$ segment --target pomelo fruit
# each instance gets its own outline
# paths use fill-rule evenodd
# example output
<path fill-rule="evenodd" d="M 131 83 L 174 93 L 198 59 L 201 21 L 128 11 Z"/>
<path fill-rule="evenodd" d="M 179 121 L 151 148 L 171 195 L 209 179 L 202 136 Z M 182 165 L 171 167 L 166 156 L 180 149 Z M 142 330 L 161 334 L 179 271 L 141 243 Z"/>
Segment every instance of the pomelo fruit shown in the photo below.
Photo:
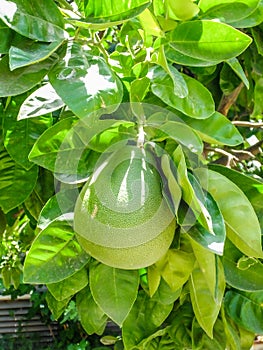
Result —
<path fill-rule="evenodd" d="M 173 239 L 175 228 L 175 219 L 162 194 L 162 180 L 156 168 L 152 155 L 139 147 L 130 145 L 126 145 L 111 154 L 104 154 L 99 161 L 93 174 L 82 189 L 76 204 L 74 214 L 74 228 L 78 239 L 83 248 L 92 256 L 98 260 L 108 265 L 119 268 L 132 269 L 149 266 L 162 257 L 168 249 Z"/>

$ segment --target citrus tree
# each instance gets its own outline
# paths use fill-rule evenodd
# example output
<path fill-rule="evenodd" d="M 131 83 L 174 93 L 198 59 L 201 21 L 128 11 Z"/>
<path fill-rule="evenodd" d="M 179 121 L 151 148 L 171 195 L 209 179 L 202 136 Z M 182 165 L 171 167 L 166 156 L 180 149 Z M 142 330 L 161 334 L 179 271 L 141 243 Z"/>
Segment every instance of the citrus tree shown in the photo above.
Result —
<path fill-rule="evenodd" d="M 6 287 L 21 283 L 44 284 L 48 287 L 47 302 L 55 318 L 59 318 L 73 297 L 82 325 L 88 335 L 102 334 L 109 319 L 121 327 L 122 336 L 113 340 L 116 349 L 223 349 L 236 350 L 249 349 L 255 336 L 263 333 L 263 255 L 261 242 L 263 209 L 262 155 L 263 45 L 263 0 L 193 0 L 57 1 L 1 0 L 0 7 L 0 192 L 1 274 Z"/>

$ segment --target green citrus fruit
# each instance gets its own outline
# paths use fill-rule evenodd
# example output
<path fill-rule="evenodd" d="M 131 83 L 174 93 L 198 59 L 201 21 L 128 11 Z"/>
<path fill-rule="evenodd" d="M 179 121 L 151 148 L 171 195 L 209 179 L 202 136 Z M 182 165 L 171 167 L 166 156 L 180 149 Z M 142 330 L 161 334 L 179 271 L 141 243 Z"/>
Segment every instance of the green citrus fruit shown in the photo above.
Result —
<path fill-rule="evenodd" d="M 133 146 L 127 145 L 109 155 L 104 155 L 98 163 L 93 175 L 84 186 L 76 203 L 74 217 L 74 228 L 78 238 L 84 249 L 97 259 L 111 266 L 123 268 L 136 268 L 146 266 L 155 262 L 167 251 L 173 238 L 175 227 L 174 217 L 162 195 L 161 179 L 152 157 L 143 149 Z"/>

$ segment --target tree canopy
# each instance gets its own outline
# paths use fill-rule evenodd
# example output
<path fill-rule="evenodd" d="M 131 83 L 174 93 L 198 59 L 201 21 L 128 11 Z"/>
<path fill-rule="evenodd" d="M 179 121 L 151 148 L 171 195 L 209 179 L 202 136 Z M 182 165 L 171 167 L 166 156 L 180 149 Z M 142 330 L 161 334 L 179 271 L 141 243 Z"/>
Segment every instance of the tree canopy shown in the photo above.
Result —
<path fill-rule="evenodd" d="M 71 299 L 75 299 L 82 326 L 88 334 L 102 334 L 109 319 L 121 326 L 122 338 L 116 340 L 115 348 L 128 350 L 187 349 L 249 350 L 256 334 L 263 334 L 263 258 L 262 245 L 263 207 L 262 129 L 263 97 L 263 0 L 257 0 L 150 0 L 92 0 L 58 1 L 1 0 L 0 15 L 0 191 L 1 276 L 7 289 L 12 284 L 17 288 L 20 283 L 45 284 L 48 290 L 47 301 L 55 319 L 59 318 Z M 113 266 L 88 253 L 79 232 L 86 222 L 77 222 L 78 200 L 85 202 L 86 189 L 97 180 L 103 164 L 113 164 L 108 180 L 96 187 L 106 207 L 111 184 L 110 174 L 126 159 L 132 164 L 132 156 L 124 151 L 138 147 L 148 158 L 142 161 L 159 174 L 162 197 L 176 223 L 172 240 L 161 258 L 150 264 L 143 248 L 155 235 L 138 226 L 137 234 L 129 240 L 127 228 L 121 229 L 125 238 L 103 239 L 103 233 L 95 237 L 92 230 L 88 238 L 112 259 L 122 249 L 131 261 L 135 258 L 135 246 L 143 264 L 138 268 L 123 268 L 117 263 Z M 138 184 L 147 165 L 143 165 L 130 189 L 144 198 L 152 190 L 150 185 L 144 192 Z M 122 149 L 123 159 L 115 154 Z M 98 214 L 94 208 L 91 219 Z M 107 216 L 112 219 L 110 206 Z"/>

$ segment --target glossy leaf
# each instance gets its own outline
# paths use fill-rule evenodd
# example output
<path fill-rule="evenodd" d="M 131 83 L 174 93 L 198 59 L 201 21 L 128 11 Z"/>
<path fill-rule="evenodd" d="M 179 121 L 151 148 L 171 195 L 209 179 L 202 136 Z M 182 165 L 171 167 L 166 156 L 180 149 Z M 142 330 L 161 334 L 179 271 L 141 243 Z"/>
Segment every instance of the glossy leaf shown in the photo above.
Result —
<path fill-rule="evenodd" d="M 165 48 L 165 53 L 167 60 L 177 64 L 193 67 L 208 67 L 213 66 L 221 62 L 220 60 L 214 61 L 216 60 L 204 60 L 192 57 L 175 49 L 172 45 L 172 43 L 169 43 Z"/>
<path fill-rule="evenodd" d="M 263 332 L 262 320 L 263 314 L 262 315 L 263 295 L 263 291 L 249 292 L 244 292 L 236 290 L 231 290 L 226 293 L 224 300 L 224 303 L 226 312 L 238 325 L 247 330 L 255 334 L 262 334 Z"/>
<path fill-rule="evenodd" d="M 176 68 L 170 65 L 165 64 L 165 69 L 160 66 L 154 66 L 147 75 L 152 81 L 152 88 L 153 92 L 159 89 L 166 88 L 169 92 L 174 94 L 182 99 L 188 95 L 188 87 L 186 83 L 182 74 L 178 72 Z"/>
<path fill-rule="evenodd" d="M 7 54 L 11 45 L 13 35 L 13 31 L 0 20 L 0 54 Z"/>
<path fill-rule="evenodd" d="M 215 294 L 210 291 L 211 286 L 208 283 L 207 277 L 201 266 L 197 262 L 191 275 L 190 284 L 189 283 L 190 290 L 190 294 L 193 307 L 195 315 L 200 325 L 211 339 L 213 336 L 213 328 L 219 313 L 224 293 L 224 284 L 222 281 L 223 272 L 223 268 L 218 265 L 219 268 L 216 273 L 220 274 L 219 278 L 215 275 L 214 278 L 219 280 L 219 284 L 216 286 L 218 289 Z"/>
<path fill-rule="evenodd" d="M 203 187 L 208 187 L 208 190 L 212 195 L 216 201 L 223 216 L 226 224 L 227 234 L 228 237 L 236 246 L 240 250 L 246 255 L 254 257 L 263 257 L 261 245 L 261 229 L 257 217 L 251 204 L 244 194 L 234 183 L 224 176 L 214 171 L 210 170 L 201 169 L 194 172 L 199 175 L 198 176 Z M 244 217 L 247 217 L 246 225 L 243 224 Z"/>
<path fill-rule="evenodd" d="M 115 110 L 118 106 L 122 99 L 122 84 L 118 78 L 106 63 L 103 58 L 95 56 L 76 43 L 68 45 L 66 55 L 63 60 L 59 61 L 53 68 L 49 74 L 49 80 L 53 87 L 61 98 L 73 112 L 79 117 L 85 117 L 96 110 L 108 107 L 108 113 Z"/>
<path fill-rule="evenodd" d="M 143 339 L 151 335 L 162 324 L 169 314 L 171 312 L 173 304 L 168 305 L 164 305 L 155 301 L 151 300 L 144 291 L 140 291 L 134 305 L 124 323 L 122 328 L 123 332 L 123 340 L 125 349 L 129 350 L 140 343 Z"/>
<path fill-rule="evenodd" d="M 90 267 L 90 288 L 94 299 L 104 312 L 116 323 L 121 326 L 129 313 L 136 299 L 139 285 L 139 275 L 137 270 L 131 271 L 122 269 L 118 269 L 99 263 L 93 263 Z M 104 288 L 101 288 L 102 284 Z"/>
<path fill-rule="evenodd" d="M 148 76 L 155 77 L 156 82 L 158 85 L 158 80 L 161 85 L 161 82 L 166 80 L 166 75 L 168 74 L 172 80 L 173 82 L 174 88 L 173 90 L 174 94 L 181 98 L 183 98 L 187 96 L 189 92 L 188 89 L 187 85 L 182 75 L 174 66 L 168 63 L 165 55 L 164 46 L 162 45 L 159 50 L 158 55 L 158 59 L 157 57 L 156 63 L 160 65 L 161 67 L 156 66 L 152 68 Z M 153 61 L 155 61 L 154 56 L 153 57 Z M 162 67 L 163 69 L 160 68 Z"/>
<path fill-rule="evenodd" d="M 64 103 L 49 83 L 48 83 L 35 90 L 32 94 L 28 96 L 22 104 L 19 111 L 17 118 L 19 120 L 35 117 L 41 116 L 55 111 L 63 107 Z"/>
<path fill-rule="evenodd" d="M 5 24 L 20 34 L 31 39 L 36 40 L 50 42 L 55 41 L 58 39 L 63 39 L 65 35 L 63 28 L 64 23 L 63 18 L 58 8 L 52 0 L 32 2 L 30 0 L 26 0 L 22 2 L 18 0 L 2 0 L 0 12 L 0 17 Z"/>
<path fill-rule="evenodd" d="M 213 234 L 207 230 L 201 225 L 198 222 L 187 231 L 188 235 L 195 241 L 200 244 L 205 248 L 216 254 L 223 255 L 224 249 L 224 245 L 226 236 L 226 232 L 223 217 L 215 201 L 212 196 L 208 193 L 206 193 L 205 198 L 205 202 L 204 204 L 211 215 L 213 230 Z"/>
<path fill-rule="evenodd" d="M 28 40 L 24 39 L 19 35 L 12 41 L 12 45 L 9 51 L 9 62 L 10 70 L 12 71 L 16 69 L 38 63 L 45 60 L 55 52 L 61 45 L 63 41 L 57 41 L 49 43 L 40 43 L 33 40 L 28 39 Z"/>
<path fill-rule="evenodd" d="M 34 144 L 41 134 L 49 128 L 52 124 L 53 120 L 51 116 L 43 116 L 36 119 L 17 121 L 17 117 L 18 111 L 22 102 L 26 96 L 24 95 L 18 97 L 14 97 L 11 102 L 6 109 L 4 115 L 3 124 L 3 128 L 4 144 L 11 157 L 20 165 L 26 169 L 30 169 L 34 164 L 28 160 L 28 156 Z"/>
<path fill-rule="evenodd" d="M 231 25 L 237 28 L 247 28 L 254 27 L 262 23 L 263 8 L 263 4 L 262 0 L 259 3 L 258 7 L 247 17 L 235 22 L 232 22 Z"/>
<path fill-rule="evenodd" d="M 251 257 L 244 256 L 232 243 L 228 240 L 225 247 L 224 254 L 222 261 L 224 267 L 226 280 L 228 284 L 237 289 L 245 291 L 256 291 L 263 290 L 263 266 L 262 262 L 258 259 Z"/>
<path fill-rule="evenodd" d="M 186 125 L 180 122 L 169 121 L 161 125 L 157 128 L 167 134 L 168 137 L 174 140 L 184 146 L 188 148 L 191 152 L 199 154 L 201 154 L 203 150 L 203 144 L 202 142 L 196 133 L 190 128 Z"/>
<path fill-rule="evenodd" d="M 66 189 L 59 192 L 48 200 L 44 207 L 43 207 L 39 216 L 38 223 L 38 227 L 43 230 L 50 224 L 57 219 L 61 219 L 64 218 L 65 220 L 72 221 L 73 217 L 75 202 L 77 198 L 79 193 L 77 189 Z"/>
<path fill-rule="evenodd" d="M 7 55 L 0 59 L 0 97 L 15 96 L 23 93 L 29 90 L 38 84 L 48 72 L 54 63 L 52 59 L 50 58 L 39 63 L 25 67 L 19 68 L 14 71 L 10 71 L 8 57 Z"/>
<path fill-rule="evenodd" d="M 86 268 L 84 267 L 71 276 L 59 282 L 55 283 L 47 284 L 48 289 L 55 299 L 59 301 L 62 301 L 71 297 L 75 294 L 81 290 L 86 287 L 89 282 Z"/>
<path fill-rule="evenodd" d="M 153 294 L 152 299 L 153 300 L 157 301 L 162 304 L 167 305 L 174 303 L 180 296 L 182 290 L 181 288 L 175 291 L 171 289 L 164 279 L 160 279 L 160 284 L 156 292 Z M 149 272 L 148 274 L 148 279 L 149 277 Z"/>
<path fill-rule="evenodd" d="M 105 152 L 110 151 L 110 148 L 116 143 L 120 142 L 124 140 L 136 140 L 138 131 L 135 123 L 122 121 L 118 122 L 110 121 L 104 121 L 106 120 L 98 122 L 102 125 L 108 126 L 106 125 L 113 125 L 108 128 L 100 132 L 91 138 L 91 139 L 88 143 L 89 148 L 97 152 Z M 139 104 L 132 104 L 134 112 L 140 114 L 140 108 Z"/>
<path fill-rule="evenodd" d="M 52 223 L 38 235 L 32 244 L 25 261 L 24 266 L 24 279 L 25 283 L 32 283 L 45 284 L 58 282 L 71 276 L 87 264 L 89 257 L 81 248 L 74 237 L 74 232 L 71 226 L 66 222 L 60 221 L 56 221 Z"/>
<path fill-rule="evenodd" d="M 222 144 L 230 146 L 235 146 L 243 142 L 243 139 L 237 128 L 223 115 L 218 112 L 213 113 L 208 119 L 203 120 L 199 120 L 182 116 L 182 118 L 188 126 L 194 129 L 197 133 L 205 142 L 213 144 Z"/>
<path fill-rule="evenodd" d="M 218 62 L 219 60 L 223 61 L 234 57 L 241 54 L 251 43 L 251 38 L 243 33 L 226 24 L 214 21 L 204 20 L 199 20 L 197 21 L 186 22 L 177 26 L 171 35 L 170 42 L 170 46 L 183 54 L 198 59 Z"/>
<path fill-rule="evenodd" d="M 243 82 L 247 89 L 249 89 L 249 82 L 241 65 L 237 59 L 236 58 L 232 58 L 226 61 L 226 62 L 232 69 L 237 75 L 241 80 Z"/>
<path fill-rule="evenodd" d="M 226 335 L 226 348 L 230 350 L 242 350 L 241 347 L 241 341 L 239 333 L 237 327 L 236 327 L 232 324 L 231 323 L 229 318 L 225 313 L 224 304 L 221 309 L 221 315 L 223 323 L 225 335 Z M 252 343 L 252 341 L 250 345 L 251 347 Z"/>
<path fill-rule="evenodd" d="M 65 310 L 70 300 L 70 298 L 69 298 L 59 301 L 58 300 L 54 298 L 52 294 L 48 292 L 46 295 L 46 299 L 48 307 L 52 313 L 53 316 L 55 320 L 58 320 Z"/>
<path fill-rule="evenodd" d="M 76 120 L 72 117 L 64 119 L 54 125 L 44 132 L 41 136 L 36 142 L 30 153 L 29 158 L 31 161 L 49 170 L 54 171 L 58 153 L 63 142 L 65 138 L 72 128 Z"/>
<path fill-rule="evenodd" d="M 149 9 L 146 8 L 138 17 L 142 26 L 145 31 L 146 34 L 151 35 L 158 37 L 164 37 L 164 34 L 160 27 L 158 22 L 156 18 Z"/>
<path fill-rule="evenodd" d="M 5 213 L 8 212 L 24 202 L 33 190 L 37 180 L 38 171 L 37 167 L 33 167 L 28 170 L 26 170 L 15 162 L 3 148 L 0 148 L 0 206 Z"/>
<path fill-rule="evenodd" d="M 259 4 L 260 0 L 228 0 L 221 1 L 215 0 L 211 1 L 205 0 L 201 0 L 199 4 L 200 9 L 204 12 L 203 17 L 211 19 L 215 18 L 219 19 L 223 22 L 230 24 L 236 22 L 245 18 L 252 14 L 257 8 Z"/>
<path fill-rule="evenodd" d="M 220 350 L 225 350 L 226 348 L 226 337 L 224 333 L 223 324 L 221 320 L 217 319 L 214 326 L 213 333 L 213 338 L 210 338 L 203 330 L 199 325 L 196 319 L 193 320 L 192 330 L 192 334 L 193 344 L 192 349 L 195 350 L 202 350 L 200 349 L 213 350 L 215 349 Z M 234 349 L 237 350 L 239 349 Z"/>
<path fill-rule="evenodd" d="M 172 204 L 172 212 L 173 212 L 177 215 L 178 210 L 181 200 L 182 196 L 182 192 L 176 178 L 174 166 L 170 159 L 168 155 L 164 154 L 161 158 L 161 167 L 165 177 L 164 180 L 164 190 L 163 188 L 164 196 L 167 198 L 168 204 L 171 200 Z"/>
<path fill-rule="evenodd" d="M 89 143 L 94 139 L 92 138 L 116 123 L 116 121 L 111 119 L 94 121 L 90 120 L 87 121 L 83 120 L 76 121 L 75 117 L 68 117 L 60 121 L 46 131 L 41 136 L 36 142 L 31 151 L 29 157 L 31 161 L 45 168 L 55 172 L 55 175 L 60 181 L 68 183 L 85 182 L 93 170 L 98 157 L 96 153 L 90 150 Z"/>
<path fill-rule="evenodd" d="M 77 308 L 81 323 L 82 326 L 86 332 L 90 335 L 96 333 L 100 335 L 102 334 L 105 328 L 107 321 L 107 317 L 100 307 L 97 305 L 92 296 L 89 286 L 88 286 L 77 294 L 76 303 Z"/>
<path fill-rule="evenodd" d="M 199 8 L 197 4 L 193 3 L 193 1 L 191 0 L 187 0 L 182 3 L 182 1 L 178 0 L 167 0 L 166 3 L 167 13 L 171 19 L 179 20 L 178 19 L 183 21 L 188 20 L 192 18 L 198 14 L 199 10 Z"/>
<path fill-rule="evenodd" d="M 201 83 L 194 79 L 186 75 L 182 75 L 187 85 L 187 90 L 192 92 L 182 99 L 174 94 L 174 86 L 171 78 L 168 75 L 161 77 L 152 77 L 153 81 L 151 86 L 152 92 L 170 106 L 192 118 L 201 119 L 205 119 L 214 113 L 215 109 L 214 102 L 210 93 Z"/>
<path fill-rule="evenodd" d="M 188 279 L 192 271 L 194 266 L 195 260 L 193 253 L 179 249 L 169 249 L 166 255 L 155 264 L 155 268 L 156 267 L 160 275 L 166 282 L 173 291 L 178 291 L 185 283 Z"/>
<path fill-rule="evenodd" d="M 190 208 L 193 212 L 196 218 L 202 226 L 204 226 L 209 232 L 213 233 L 213 228 L 211 216 L 205 206 L 202 202 L 198 197 L 189 179 L 187 167 L 185 157 L 181 147 L 179 145 L 173 153 L 172 157 L 177 168 L 177 175 L 178 183 L 181 187 L 182 191 L 182 197 L 187 204 L 188 204 Z M 196 223 L 194 221 L 192 224 Z"/>
<path fill-rule="evenodd" d="M 96 30 L 103 29 L 116 25 L 120 24 L 125 21 L 138 15 L 146 8 L 151 4 L 148 0 L 133 0 L 128 3 L 126 2 L 119 3 L 113 2 L 110 3 L 106 0 L 104 0 L 99 3 L 94 0 L 84 3 L 78 0 L 77 3 L 80 9 L 84 14 L 85 20 L 74 19 L 74 13 L 73 17 L 72 22 L 76 24 L 85 28 L 98 29 Z"/>

